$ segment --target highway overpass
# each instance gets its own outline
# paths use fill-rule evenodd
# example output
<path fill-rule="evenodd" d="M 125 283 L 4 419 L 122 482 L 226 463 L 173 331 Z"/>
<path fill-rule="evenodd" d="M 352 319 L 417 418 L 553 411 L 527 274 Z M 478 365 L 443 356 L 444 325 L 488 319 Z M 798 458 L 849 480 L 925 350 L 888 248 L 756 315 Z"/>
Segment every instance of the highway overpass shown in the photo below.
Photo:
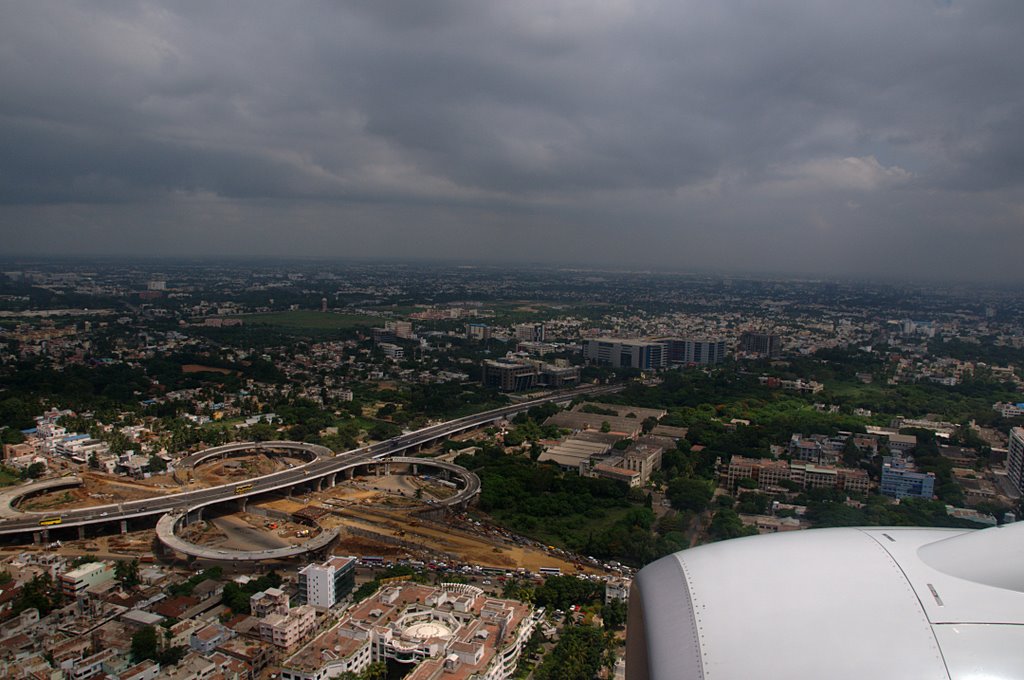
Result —
<path fill-rule="evenodd" d="M 204 559 L 242 561 L 255 561 L 287 558 L 324 549 L 339 535 L 339 529 L 322 530 L 308 541 L 291 546 L 253 551 L 238 551 L 189 543 L 177 535 L 178 529 L 202 518 L 202 510 L 223 501 L 213 501 L 184 511 L 176 511 L 163 515 L 157 523 L 156 534 L 161 543 L 178 553 Z M 435 507 L 465 506 L 480 492 L 481 484 L 478 476 L 462 467 L 449 463 L 426 458 L 400 457 L 389 457 L 381 460 L 366 462 L 351 462 L 339 471 L 347 472 L 362 466 L 383 467 L 388 475 L 392 466 L 403 466 L 411 469 L 414 474 L 419 474 L 421 468 L 441 471 L 446 480 L 450 481 L 453 476 L 462 484 L 452 496 L 432 503 Z"/>
<path fill-rule="evenodd" d="M 260 442 L 236 443 L 205 450 L 186 457 L 193 462 L 255 448 L 290 451 L 313 460 L 304 465 L 234 483 L 114 504 L 47 512 L 10 512 L 10 504 L 32 491 L 32 485 L 25 485 L 7 493 L 0 519 L 0 536 L 35 535 L 35 540 L 45 540 L 50 528 L 82 527 L 120 522 L 121 530 L 127 531 L 127 520 L 170 513 L 180 513 L 222 502 L 239 501 L 242 508 L 246 498 L 270 492 L 289 492 L 304 487 L 312 490 L 337 483 L 337 475 L 360 465 L 430 446 L 458 434 L 508 418 L 536 406 L 551 403 L 565 403 L 579 397 L 592 397 L 615 392 L 623 388 L 619 385 L 588 386 L 527 401 L 425 427 L 385 441 L 334 455 L 325 447 L 299 442 Z"/>

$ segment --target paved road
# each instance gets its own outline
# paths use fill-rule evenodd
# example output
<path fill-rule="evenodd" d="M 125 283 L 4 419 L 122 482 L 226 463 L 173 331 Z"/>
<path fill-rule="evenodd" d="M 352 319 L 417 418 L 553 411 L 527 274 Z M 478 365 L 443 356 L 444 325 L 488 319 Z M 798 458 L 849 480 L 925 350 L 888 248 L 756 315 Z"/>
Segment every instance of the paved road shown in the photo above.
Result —
<path fill-rule="evenodd" d="M 263 493 L 284 490 L 334 474 L 345 468 L 396 455 L 423 444 L 514 415 L 535 406 L 553 402 L 563 402 L 579 396 L 593 396 L 622 390 L 622 385 L 590 386 L 504 407 L 426 427 L 379 443 L 331 456 L 324 455 L 305 465 L 240 482 L 198 490 L 111 505 L 93 507 L 50 513 L 24 513 L 18 518 L 6 517 L 0 521 L 0 536 L 41 530 L 40 522 L 49 517 L 60 517 L 59 527 L 97 524 L 139 517 L 186 511 L 197 507 Z M 217 447 L 217 453 L 248 448 L 293 448 L 306 452 L 315 447 L 319 455 L 330 451 L 323 447 L 297 442 L 265 442 L 261 443 L 241 443 Z M 192 455 L 204 457 L 207 452 Z"/>

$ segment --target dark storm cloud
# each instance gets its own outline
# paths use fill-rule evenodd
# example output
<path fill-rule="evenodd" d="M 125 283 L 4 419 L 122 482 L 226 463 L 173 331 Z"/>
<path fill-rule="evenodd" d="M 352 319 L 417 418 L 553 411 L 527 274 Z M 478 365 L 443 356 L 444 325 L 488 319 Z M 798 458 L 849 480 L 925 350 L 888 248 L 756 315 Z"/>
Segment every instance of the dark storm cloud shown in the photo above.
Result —
<path fill-rule="evenodd" d="M 395 3 L 9 3 L 0 7 L 0 231 L 9 251 L 223 253 L 340 256 L 467 256 L 712 266 L 822 273 L 938 274 L 1021 277 L 1011 257 L 1024 243 L 1024 3 L 1006 2 L 583 2 L 483 3 L 469 0 Z"/>

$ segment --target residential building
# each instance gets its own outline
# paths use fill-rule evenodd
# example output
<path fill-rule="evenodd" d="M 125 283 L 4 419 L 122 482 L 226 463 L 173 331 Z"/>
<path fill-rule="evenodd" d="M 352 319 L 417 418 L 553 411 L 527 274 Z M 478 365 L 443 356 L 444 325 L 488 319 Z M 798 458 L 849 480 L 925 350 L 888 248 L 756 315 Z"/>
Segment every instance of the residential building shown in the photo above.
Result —
<path fill-rule="evenodd" d="M 466 584 L 442 584 L 439 588 L 405 582 L 391 584 L 355 607 L 333 628 L 318 636 L 281 665 L 281 680 L 322 680 L 347 672 L 358 673 L 374 662 L 390 660 L 417 667 L 405 676 L 409 680 L 448 678 L 455 680 L 505 680 L 514 674 L 521 652 L 537 623 L 530 604 L 484 596 L 482 589 Z"/>
<path fill-rule="evenodd" d="M 524 323 L 515 326 L 515 337 L 517 341 L 524 342 L 545 342 L 545 323 Z"/>
<path fill-rule="evenodd" d="M 414 328 L 412 322 L 396 320 L 392 321 L 390 320 L 385 322 L 385 330 L 392 332 L 395 337 L 402 339 L 415 339 Z"/>
<path fill-rule="evenodd" d="M 1007 418 L 1014 418 L 1024 416 L 1024 403 L 1014 403 L 1010 402 L 1006 403 L 998 402 L 993 405 L 993 409 L 1001 414 L 1002 417 Z"/>
<path fill-rule="evenodd" d="M 915 435 L 905 435 L 896 433 L 888 435 L 888 445 L 891 452 L 895 454 L 904 454 L 916 447 L 917 441 Z"/>
<path fill-rule="evenodd" d="M 397 361 L 404 358 L 404 348 L 393 343 L 387 342 L 382 342 L 378 344 L 378 346 L 387 358 Z"/>
<path fill-rule="evenodd" d="M 467 323 L 465 326 L 465 338 L 471 340 L 485 341 L 491 338 L 492 334 L 491 328 L 487 324 L 477 323 Z"/>
<path fill-rule="evenodd" d="M 824 435 L 809 435 L 805 437 L 799 433 L 794 433 L 791 438 L 788 450 L 790 455 L 798 460 L 827 465 L 833 465 L 838 461 L 839 453 L 831 444 L 828 437 Z"/>
<path fill-rule="evenodd" d="M 910 470 L 907 466 L 906 461 L 898 456 L 884 458 L 881 475 L 880 494 L 900 499 L 907 497 L 916 497 L 930 499 L 934 496 L 935 473 L 923 473 Z"/>
<path fill-rule="evenodd" d="M 223 626 L 216 624 L 210 624 L 194 632 L 191 636 L 189 642 L 189 646 L 194 650 L 202 654 L 208 654 L 231 636 L 231 631 Z"/>
<path fill-rule="evenodd" d="M 859 469 L 842 468 L 801 461 L 787 462 L 783 460 L 751 458 L 735 455 L 731 459 L 725 475 L 727 489 L 734 490 L 740 480 L 745 478 L 755 480 L 760 488 L 765 489 L 779 486 L 782 480 L 788 480 L 806 489 L 815 488 L 832 488 L 853 493 L 866 493 L 870 488 L 870 478 L 866 471 Z"/>
<path fill-rule="evenodd" d="M 312 605 L 304 604 L 290 609 L 285 613 L 272 613 L 261 619 L 259 624 L 260 638 L 264 641 L 284 649 L 294 647 L 304 636 L 316 627 L 316 611 Z"/>
<path fill-rule="evenodd" d="M 116 660 L 116 654 L 114 650 L 108 648 L 90 656 L 74 661 L 70 667 L 66 672 L 66 677 L 72 680 L 88 680 L 92 678 L 100 678 L 105 674 L 104 669 L 104 665 Z"/>
<path fill-rule="evenodd" d="M 107 562 L 91 562 L 60 575 L 60 585 L 62 593 L 68 598 L 76 598 L 84 595 L 86 589 L 92 586 L 114 578 L 114 564 Z"/>
<path fill-rule="evenodd" d="M 321 609 L 328 609 L 345 597 L 353 589 L 355 581 L 355 558 L 335 556 L 320 564 L 309 564 L 298 572 L 298 581 L 299 591 L 296 599 L 302 604 L 308 604 Z"/>
<path fill-rule="evenodd" d="M 250 597 L 250 604 L 251 614 L 257 618 L 261 618 L 273 613 L 287 613 L 290 599 L 287 593 L 277 588 L 270 587 L 264 591 L 257 592 Z"/>
<path fill-rule="evenodd" d="M 139 663 L 116 675 L 117 680 L 154 680 L 159 676 L 160 670 L 160 664 L 148 659 Z"/>
<path fill-rule="evenodd" d="M 605 582 L 605 603 L 607 604 L 616 600 L 624 602 L 628 601 L 629 591 L 632 581 L 631 579 L 613 578 Z"/>

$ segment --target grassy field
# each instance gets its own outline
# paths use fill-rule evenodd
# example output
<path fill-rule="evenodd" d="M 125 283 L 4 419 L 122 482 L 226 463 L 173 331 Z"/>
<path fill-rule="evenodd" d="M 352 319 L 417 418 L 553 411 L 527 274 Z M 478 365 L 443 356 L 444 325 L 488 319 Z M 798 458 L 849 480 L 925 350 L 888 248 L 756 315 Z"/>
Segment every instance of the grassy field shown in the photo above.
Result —
<path fill-rule="evenodd" d="M 16 470 L 4 467 L 5 468 L 0 469 L 0 486 L 7 486 L 15 484 L 21 481 Z"/>
<path fill-rule="evenodd" d="M 316 312 L 318 311 L 290 311 L 286 312 L 242 315 L 241 318 L 246 325 L 256 325 L 315 330 L 334 330 L 383 325 L 383 320 L 372 316 Z"/>
<path fill-rule="evenodd" d="M 525 521 L 523 517 L 498 512 L 493 514 L 497 524 L 511 527 L 523 535 L 549 545 L 554 545 L 575 550 L 580 549 L 588 534 L 596 534 L 627 516 L 635 507 L 602 508 L 591 517 L 579 514 L 571 514 L 556 518 L 547 518 L 543 520 Z"/>

